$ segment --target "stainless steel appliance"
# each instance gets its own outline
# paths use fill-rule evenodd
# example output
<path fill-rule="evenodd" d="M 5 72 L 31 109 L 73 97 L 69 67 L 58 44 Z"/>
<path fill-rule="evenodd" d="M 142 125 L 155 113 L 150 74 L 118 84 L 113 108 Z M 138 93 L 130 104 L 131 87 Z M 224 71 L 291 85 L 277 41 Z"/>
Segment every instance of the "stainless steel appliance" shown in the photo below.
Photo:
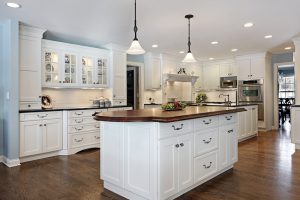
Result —
<path fill-rule="evenodd" d="M 237 76 L 233 76 L 229 77 L 220 77 L 220 87 L 223 88 L 237 88 Z"/>
<path fill-rule="evenodd" d="M 263 83 L 263 79 L 256 79 L 254 80 L 242 80 L 238 82 L 238 101 L 241 103 L 253 103 L 258 104 L 258 120 L 263 121 L 264 119 L 264 94 L 263 87 L 264 89 Z"/>

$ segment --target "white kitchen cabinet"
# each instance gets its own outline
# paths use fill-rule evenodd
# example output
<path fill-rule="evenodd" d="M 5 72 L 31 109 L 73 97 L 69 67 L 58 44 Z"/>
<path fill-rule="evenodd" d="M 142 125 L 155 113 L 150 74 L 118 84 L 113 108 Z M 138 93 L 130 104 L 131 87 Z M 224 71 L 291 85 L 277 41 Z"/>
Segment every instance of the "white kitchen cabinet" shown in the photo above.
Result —
<path fill-rule="evenodd" d="M 251 60 L 248 58 L 244 58 L 246 59 L 237 59 L 236 61 L 238 68 L 238 79 L 241 80 L 248 80 L 250 78 L 251 72 Z"/>
<path fill-rule="evenodd" d="M 265 57 L 262 57 L 258 56 L 256 57 L 252 57 L 251 60 L 251 73 L 252 77 L 251 78 L 255 79 L 264 78 L 265 68 L 266 64 Z"/>
<path fill-rule="evenodd" d="M 219 64 L 215 63 L 211 63 L 213 64 L 207 64 L 203 66 L 203 88 L 208 90 L 211 89 L 218 89 L 220 86 L 220 69 Z"/>
<path fill-rule="evenodd" d="M 127 63 L 126 53 L 120 52 L 112 52 L 111 54 L 112 58 L 113 74 L 113 100 L 120 100 L 127 99 L 127 78 L 126 69 Z"/>
<path fill-rule="evenodd" d="M 225 63 L 220 63 L 220 77 L 226 77 L 237 76 L 237 72 L 238 72 L 236 63 L 234 62 L 223 62 Z"/>
<path fill-rule="evenodd" d="M 238 68 L 238 79 L 240 80 L 244 80 L 255 79 L 264 78 L 264 76 L 266 65 L 266 57 L 262 55 L 249 55 L 251 56 L 238 57 L 236 60 L 236 61 Z"/>
<path fill-rule="evenodd" d="M 19 99 L 22 109 L 26 109 L 39 108 L 41 107 L 41 100 L 40 98 L 42 93 L 41 90 L 41 39 L 45 30 L 40 29 L 27 26 L 23 25 L 20 25 L 19 40 L 19 87 L 20 85 L 19 94 Z M 30 106 L 35 105 L 37 106 Z"/>
<path fill-rule="evenodd" d="M 257 135 L 258 131 L 258 107 L 256 106 L 244 106 L 246 107 L 242 107 L 247 111 L 238 113 L 239 123 L 239 137 L 238 135 L 239 141 L 242 141 L 249 138 Z"/>
<path fill-rule="evenodd" d="M 237 161 L 237 146 L 238 142 L 237 141 L 237 132 L 236 125 L 234 124 L 229 125 L 223 126 L 219 128 L 219 170 L 221 170 L 231 165 L 235 162 Z"/>
<path fill-rule="evenodd" d="M 144 84 L 145 90 L 158 89 L 162 88 L 161 87 L 161 60 L 160 56 L 156 56 L 151 53 L 148 53 L 144 55 L 145 73 L 144 77 L 145 81 Z"/>
<path fill-rule="evenodd" d="M 160 181 L 160 189 L 161 199 L 165 199 L 187 188 L 193 184 L 193 135 L 191 134 L 178 137 L 174 137 L 167 139 L 161 140 L 159 143 L 159 148 L 160 156 L 159 161 L 160 165 L 159 170 L 160 178 L 159 183 Z"/>
<path fill-rule="evenodd" d="M 300 149 L 300 125 L 299 127 L 300 119 L 300 107 L 298 106 L 296 106 L 291 108 L 291 140 L 295 145 L 295 149 Z"/>
<path fill-rule="evenodd" d="M 37 113 L 34 115 L 40 116 L 39 121 L 33 118 L 27 117 L 26 113 L 22 113 L 20 117 L 21 121 L 20 122 L 20 157 L 24 157 L 61 150 L 62 148 L 62 119 L 61 112 L 57 112 L 57 119 L 52 119 L 51 115 L 47 116 L 47 112 L 43 112 L 42 114 Z"/>

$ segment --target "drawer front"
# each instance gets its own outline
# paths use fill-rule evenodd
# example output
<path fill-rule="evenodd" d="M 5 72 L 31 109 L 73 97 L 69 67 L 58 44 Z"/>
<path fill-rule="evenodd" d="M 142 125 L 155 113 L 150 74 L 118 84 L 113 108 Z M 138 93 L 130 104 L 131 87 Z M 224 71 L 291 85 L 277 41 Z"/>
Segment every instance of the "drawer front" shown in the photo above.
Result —
<path fill-rule="evenodd" d="M 194 155 L 195 157 L 203 154 L 209 152 L 218 148 L 218 136 L 219 132 L 218 128 L 214 128 L 210 129 L 206 129 L 205 131 L 201 131 L 195 132 L 194 137 Z"/>
<path fill-rule="evenodd" d="M 91 124 L 85 125 L 87 124 L 77 125 L 69 126 L 69 133 L 78 133 L 90 131 L 96 131 L 100 129 L 100 124 L 101 123 L 97 122 L 93 124 Z"/>
<path fill-rule="evenodd" d="M 69 118 L 85 117 L 92 117 L 92 115 L 96 112 L 105 112 L 108 110 L 106 109 L 94 109 L 90 110 L 77 110 L 69 111 L 68 114 Z"/>
<path fill-rule="evenodd" d="M 127 104 L 127 100 L 113 100 L 113 106 L 126 106 Z"/>
<path fill-rule="evenodd" d="M 69 125 L 74 125 L 89 124 L 97 122 L 92 118 L 94 117 L 83 117 L 79 118 L 73 118 L 69 119 Z"/>
<path fill-rule="evenodd" d="M 201 130 L 207 128 L 215 127 L 219 125 L 219 117 L 217 116 L 211 116 L 213 117 L 209 117 L 199 118 L 194 120 L 195 128 L 196 132 L 198 130 Z"/>
<path fill-rule="evenodd" d="M 25 113 L 21 113 L 20 116 L 20 121 L 24 121 L 39 120 L 56 119 L 61 119 L 62 117 L 62 111 L 54 111 L 50 112 L 41 112 Z"/>
<path fill-rule="evenodd" d="M 100 143 L 100 131 L 98 131 L 90 134 L 91 138 L 91 142 L 92 144 L 96 144 Z"/>
<path fill-rule="evenodd" d="M 224 125 L 237 122 L 237 114 L 235 113 L 230 113 L 232 114 L 228 114 L 219 116 L 219 121 L 220 125 Z"/>
<path fill-rule="evenodd" d="M 159 127 L 160 131 L 159 134 L 159 138 L 164 138 L 174 136 L 181 134 L 184 134 L 189 133 L 193 131 L 193 120 L 183 120 L 185 121 L 180 121 L 168 123 L 159 123 Z"/>
<path fill-rule="evenodd" d="M 194 159 L 194 183 L 196 183 L 200 181 L 217 172 L 217 151 L 213 151 L 215 152 L 208 153 L 202 156 L 200 156 Z"/>
<path fill-rule="evenodd" d="M 99 136 L 100 132 L 91 132 L 91 133 L 73 134 L 69 135 L 68 138 L 68 144 L 69 148 L 73 148 L 80 147 L 93 144 L 96 144 L 100 143 L 100 138 Z"/>
<path fill-rule="evenodd" d="M 24 110 L 37 109 L 41 109 L 41 103 L 39 102 L 20 102 L 19 107 L 20 110 Z"/>

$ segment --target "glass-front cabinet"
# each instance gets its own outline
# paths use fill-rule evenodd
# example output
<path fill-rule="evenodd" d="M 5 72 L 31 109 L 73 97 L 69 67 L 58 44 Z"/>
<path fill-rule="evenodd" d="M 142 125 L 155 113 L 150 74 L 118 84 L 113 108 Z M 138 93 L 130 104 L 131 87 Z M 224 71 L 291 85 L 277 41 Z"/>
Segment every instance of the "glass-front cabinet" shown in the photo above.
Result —
<path fill-rule="evenodd" d="M 42 55 L 43 59 L 42 68 L 43 78 L 42 83 L 43 87 L 53 88 L 57 87 L 66 88 L 101 88 L 108 87 L 108 74 L 108 51 L 94 48 L 78 46 L 79 45 L 73 45 L 45 40 L 43 40 L 43 48 Z"/>

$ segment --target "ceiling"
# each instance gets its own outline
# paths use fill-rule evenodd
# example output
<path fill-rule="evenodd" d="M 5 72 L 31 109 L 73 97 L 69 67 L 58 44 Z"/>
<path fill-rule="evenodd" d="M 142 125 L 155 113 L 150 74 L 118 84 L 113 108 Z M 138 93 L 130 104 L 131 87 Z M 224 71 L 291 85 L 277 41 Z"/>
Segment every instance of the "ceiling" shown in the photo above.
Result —
<path fill-rule="evenodd" d="M 291 39 L 300 35 L 300 10 L 300 0 L 198 0 L 137 0 L 138 11 L 138 37 L 142 45 L 147 51 L 162 52 L 184 57 L 179 51 L 187 49 L 187 21 L 183 16 L 190 13 L 195 16 L 191 22 L 191 30 L 192 52 L 199 59 L 207 59 L 211 57 L 219 59 L 251 53 L 270 51 L 276 53 L 285 51 L 284 47 L 292 45 Z M 6 0 L 0 0 L 0 20 L 10 18 L 15 19 L 27 24 L 47 29 L 46 38 L 61 41 L 98 47 L 111 42 L 129 46 L 133 38 L 133 0 L 53 0 L 49 1 L 39 0 L 10 0 L 23 6 L 19 9 L 13 9 L 5 6 Z M 246 29 L 242 26 L 247 22 L 254 22 L 254 27 Z M 273 35 L 272 39 L 265 39 L 264 35 Z M 158 49 L 151 48 L 152 44 L 159 44 Z M 230 51 L 234 48 L 240 49 L 235 54 Z M 211 41 L 218 41 L 219 45 L 211 45 Z"/>

